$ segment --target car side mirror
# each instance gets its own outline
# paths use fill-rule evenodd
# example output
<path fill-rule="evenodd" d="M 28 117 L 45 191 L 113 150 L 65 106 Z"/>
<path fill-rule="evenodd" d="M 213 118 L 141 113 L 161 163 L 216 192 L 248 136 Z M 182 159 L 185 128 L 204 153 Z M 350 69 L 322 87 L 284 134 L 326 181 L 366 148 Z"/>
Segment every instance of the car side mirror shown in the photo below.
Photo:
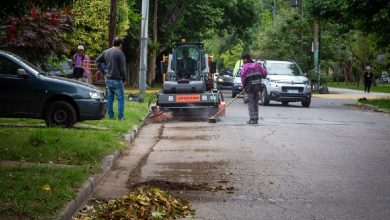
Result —
<path fill-rule="evenodd" d="M 25 73 L 27 72 L 23 69 L 18 69 L 17 72 L 17 76 L 21 78 L 26 79 L 29 77 L 28 73 Z"/>

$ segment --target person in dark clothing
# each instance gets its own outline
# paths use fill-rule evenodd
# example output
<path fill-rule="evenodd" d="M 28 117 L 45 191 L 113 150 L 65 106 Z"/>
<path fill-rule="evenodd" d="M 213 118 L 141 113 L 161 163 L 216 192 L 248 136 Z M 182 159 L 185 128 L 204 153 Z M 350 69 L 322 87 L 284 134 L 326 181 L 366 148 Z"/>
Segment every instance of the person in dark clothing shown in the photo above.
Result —
<path fill-rule="evenodd" d="M 118 120 L 124 120 L 124 87 L 126 83 L 126 76 L 127 78 L 126 69 L 126 62 L 124 54 L 122 51 L 123 40 L 119 38 L 115 38 L 113 42 L 113 47 L 106 50 L 96 59 L 96 63 L 99 69 L 101 70 L 105 77 L 105 82 L 107 90 L 108 108 L 108 116 L 110 119 L 114 119 L 114 113 L 113 108 L 114 96 L 117 95 L 118 105 Z"/>
<path fill-rule="evenodd" d="M 250 120 L 246 123 L 251 124 L 257 124 L 259 119 L 258 112 L 258 103 L 260 98 L 259 93 L 261 89 L 261 78 L 265 78 L 267 75 L 267 70 L 259 64 L 251 60 L 250 54 L 244 54 L 242 57 L 244 63 L 241 72 L 241 81 L 245 91 L 248 97 L 248 107 Z"/>
<path fill-rule="evenodd" d="M 190 79 L 191 75 L 193 75 L 196 69 L 196 61 L 189 56 L 189 52 L 188 48 L 183 48 L 182 53 L 182 59 L 178 60 L 177 65 L 178 73 L 178 77 L 181 79 Z"/>
<path fill-rule="evenodd" d="M 374 76 L 372 72 L 371 73 L 371 69 L 368 65 L 366 68 L 366 71 L 364 73 L 364 83 L 365 89 L 364 91 L 368 93 L 370 92 L 370 89 L 373 82 Z"/>

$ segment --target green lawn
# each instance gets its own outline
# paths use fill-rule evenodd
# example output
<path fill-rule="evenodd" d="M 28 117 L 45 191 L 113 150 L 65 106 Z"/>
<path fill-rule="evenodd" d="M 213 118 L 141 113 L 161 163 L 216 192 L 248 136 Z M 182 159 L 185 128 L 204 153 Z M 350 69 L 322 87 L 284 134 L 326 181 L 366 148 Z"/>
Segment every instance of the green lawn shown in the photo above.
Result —
<path fill-rule="evenodd" d="M 55 219 L 58 211 L 62 209 L 66 203 L 75 197 L 76 193 L 74 189 L 79 187 L 86 179 L 89 175 L 88 171 L 84 168 L 53 168 L 31 167 L 27 168 L 17 167 L 0 167 L 0 216 L 4 219 Z"/>
<path fill-rule="evenodd" d="M 387 112 L 390 112 L 390 99 L 375 99 L 373 100 L 360 101 L 362 102 L 360 103 L 372 105 L 384 110 Z"/>
<path fill-rule="evenodd" d="M 345 88 L 357 90 L 364 90 L 364 84 L 362 83 L 355 83 L 337 82 L 333 82 L 331 83 L 327 83 L 324 85 L 330 87 Z M 385 84 L 381 84 L 383 83 L 376 85 L 372 85 L 371 90 L 371 92 L 377 92 L 386 93 L 390 93 L 390 85 L 389 83 Z"/>
<path fill-rule="evenodd" d="M 144 103 L 125 102 L 125 121 L 107 119 L 77 123 L 75 128 L 70 129 L 58 128 L 46 128 L 42 120 L 28 119 L 10 119 L 0 118 L 0 160 L 28 162 L 48 164 L 55 164 L 76 165 L 64 168 L 52 167 L 43 168 L 35 166 L 27 167 L 0 167 L 0 218 L 19 219 L 52 219 L 66 203 L 75 197 L 75 189 L 79 188 L 88 176 L 98 171 L 100 162 L 105 156 L 112 153 L 116 150 L 124 148 L 124 136 L 133 126 L 141 123 L 141 119 L 148 113 L 148 101 L 151 94 L 146 94 Z M 40 189 L 46 184 L 51 187 L 50 192 Z"/>

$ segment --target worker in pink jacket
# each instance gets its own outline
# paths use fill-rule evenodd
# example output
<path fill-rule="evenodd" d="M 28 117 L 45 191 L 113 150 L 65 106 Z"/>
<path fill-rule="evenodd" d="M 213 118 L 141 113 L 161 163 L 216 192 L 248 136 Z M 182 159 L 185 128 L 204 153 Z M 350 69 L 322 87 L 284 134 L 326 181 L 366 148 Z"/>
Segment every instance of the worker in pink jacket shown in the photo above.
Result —
<path fill-rule="evenodd" d="M 258 124 L 258 118 L 259 120 L 258 111 L 258 104 L 260 97 L 259 93 L 261 90 L 261 78 L 265 78 L 267 75 L 267 70 L 259 64 L 251 60 L 250 54 L 244 54 L 242 57 L 244 65 L 243 65 L 241 73 L 241 81 L 246 94 L 248 95 L 248 107 L 250 120 L 246 123 L 251 124 Z"/>

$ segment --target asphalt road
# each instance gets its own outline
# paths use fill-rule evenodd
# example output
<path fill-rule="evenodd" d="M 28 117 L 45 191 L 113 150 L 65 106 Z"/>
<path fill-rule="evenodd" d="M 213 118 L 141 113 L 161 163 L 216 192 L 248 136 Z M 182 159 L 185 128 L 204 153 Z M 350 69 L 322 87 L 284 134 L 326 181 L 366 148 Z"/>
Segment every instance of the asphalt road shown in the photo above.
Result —
<path fill-rule="evenodd" d="M 226 116 L 215 124 L 210 124 L 206 121 L 172 121 L 161 124 L 151 124 L 144 127 L 139 136 L 127 152 L 128 158 L 121 161 L 133 161 L 131 166 L 117 165 L 125 171 L 126 186 L 150 181 L 169 189 L 178 196 L 189 200 L 195 207 L 198 219 L 390 219 L 390 116 L 382 113 L 365 112 L 346 105 L 355 103 L 354 99 L 320 98 L 313 97 L 311 108 L 302 108 L 299 103 L 286 106 L 271 102 L 270 106 L 260 106 L 260 118 L 259 125 L 246 125 L 248 119 L 246 106 L 240 98 L 226 110 Z M 118 196 L 121 191 L 115 183 L 118 178 L 118 172 L 105 180 L 106 186 L 98 189 L 96 197 Z"/>

